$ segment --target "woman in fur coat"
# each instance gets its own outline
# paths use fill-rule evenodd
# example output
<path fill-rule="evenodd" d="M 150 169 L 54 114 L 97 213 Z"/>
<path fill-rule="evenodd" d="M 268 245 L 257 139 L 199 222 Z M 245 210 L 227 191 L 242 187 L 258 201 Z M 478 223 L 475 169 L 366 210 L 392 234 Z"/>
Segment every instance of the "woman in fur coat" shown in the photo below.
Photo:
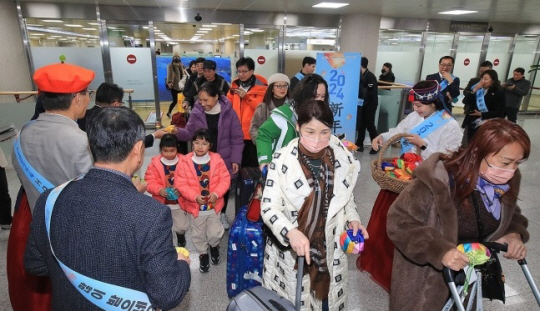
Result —
<path fill-rule="evenodd" d="M 403 311 L 410 310 L 441 310 L 448 297 L 449 290 L 441 274 L 443 266 L 458 271 L 468 265 L 468 257 L 456 249 L 460 243 L 490 241 L 508 244 L 508 252 L 503 256 L 510 259 L 523 259 L 527 252 L 524 242 L 528 241 L 527 221 L 516 204 L 520 183 L 519 165 L 528 158 L 530 150 L 530 139 L 522 128 L 504 119 L 492 119 L 482 125 L 467 147 L 449 156 L 434 153 L 414 171 L 413 183 L 402 192 L 389 210 L 387 228 L 388 235 L 395 245 L 390 296 L 390 309 Z"/>

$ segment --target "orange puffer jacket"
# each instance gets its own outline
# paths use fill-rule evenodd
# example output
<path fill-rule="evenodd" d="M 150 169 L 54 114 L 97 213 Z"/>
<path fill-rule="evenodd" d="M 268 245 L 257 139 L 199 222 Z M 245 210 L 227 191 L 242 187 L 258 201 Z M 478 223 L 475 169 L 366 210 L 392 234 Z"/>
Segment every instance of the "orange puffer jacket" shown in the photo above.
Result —
<path fill-rule="evenodd" d="M 238 116 L 241 124 L 244 137 L 244 140 L 252 140 L 249 132 L 253 116 L 258 104 L 262 102 L 267 88 L 267 80 L 262 76 L 255 74 L 255 84 L 248 91 L 245 97 L 241 99 L 238 94 L 230 92 L 226 95 L 231 102 L 234 110 Z M 239 80 L 237 79 L 231 83 L 231 89 L 239 88 Z"/>

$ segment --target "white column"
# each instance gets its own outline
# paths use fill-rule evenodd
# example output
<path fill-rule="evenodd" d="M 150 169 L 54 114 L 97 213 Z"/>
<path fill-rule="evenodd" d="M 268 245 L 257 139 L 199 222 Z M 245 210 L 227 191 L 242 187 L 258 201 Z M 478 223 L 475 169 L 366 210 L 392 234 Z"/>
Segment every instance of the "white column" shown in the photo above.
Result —
<path fill-rule="evenodd" d="M 343 15 L 342 25 L 341 42 L 341 52 L 360 52 L 364 56 L 368 58 L 369 62 L 368 68 L 373 70 L 376 63 L 381 17 L 376 15 L 353 14 Z"/>

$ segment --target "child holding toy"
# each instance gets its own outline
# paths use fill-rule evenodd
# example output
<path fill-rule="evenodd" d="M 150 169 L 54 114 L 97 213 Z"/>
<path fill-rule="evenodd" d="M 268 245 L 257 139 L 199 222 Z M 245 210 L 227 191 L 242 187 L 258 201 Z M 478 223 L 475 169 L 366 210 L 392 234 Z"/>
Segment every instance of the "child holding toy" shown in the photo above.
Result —
<path fill-rule="evenodd" d="M 372 143 L 373 150 L 377 150 L 394 135 L 402 133 L 409 133 L 402 142 L 402 154 L 417 152 L 420 147 L 420 156 L 424 160 L 435 152 L 450 153 L 459 150 L 463 135 L 461 128 L 456 120 L 446 112 L 439 96 L 439 86 L 437 81 L 419 81 L 410 91 L 409 98 L 415 111 L 411 113 L 394 128 L 376 137 Z M 381 190 L 375 202 L 367 229 L 372 234 L 372 239 L 365 241 L 364 251 L 357 261 L 357 265 L 360 270 L 364 270 L 370 273 L 373 280 L 389 292 L 394 251 L 394 246 L 386 232 L 386 222 L 388 210 L 399 194 L 386 190 Z M 406 170 L 408 164 L 401 167 Z"/>
<path fill-rule="evenodd" d="M 187 211 L 192 232 L 192 238 L 194 246 L 199 253 L 200 265 L 199 269 L 201 273 L 209 272 L 209 260 L 208 249 L 209 247 L 212 264 L 217 265 L 220 259 L 219 245 L 225 229 L 219 217 L 224 206 L 224 196 L 230 188 L 230 175 L 225 163 L 218 153 L 210 152 L 212 139 L 208 129 L 200 129 L 195 132 L 192 141 L 192 152 L 180 159 L 179 168 L 176 172 L 175 187 L 180 193 L 180 204 L 185 211 Z"/>
<path fill-rule="evenodd" d="M 179 161 L 183 156 L 177 152 L 177 140 L 175 134 L 166 134 L 161 138 L 160 145 L 160 155 L 153 157 L 149 165 L 145 174 L 145 178 L 147 185 L 147 191 L 158 201 L 170 207 L 173 221 L 173 242 L 174 246 L 185 247 L 186 242 L 185 237 L 185 233 L 189 226 L 187 215 L 180 207 L 178 203 L 178 193 L 174 186 L 174 177 Z"/>

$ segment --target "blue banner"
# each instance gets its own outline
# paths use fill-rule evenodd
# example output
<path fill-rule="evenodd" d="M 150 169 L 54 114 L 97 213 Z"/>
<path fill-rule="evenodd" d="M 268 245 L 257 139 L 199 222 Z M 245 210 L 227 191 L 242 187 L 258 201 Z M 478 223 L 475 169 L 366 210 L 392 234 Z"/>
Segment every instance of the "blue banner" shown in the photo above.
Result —
<path fill-rule="evenodd" d="M 166 89 L 165 80 L 167 76 L 167 67 L 172 61 L 172 55 L 164 56 L 158 55 L 156 58 L 158 81 L 159 96 L 161 101 L 171 101 L 172 99 L 171 91 Z M 231 61 L 229 57 L 204 57 L 208 60 L 212 60 L 216 62 L 216 73 L 224 78 L 227 82 L 231 83 Z M 186 69 L 189 67 L 189 63 L 200 56 L 180 56 L 182 64 Z"/>
<path fill-rule="evenodd" d="M 330 106 L 334 114 L 334 119 L 333 134 L 346 134 L 345 139 L 352 141 L 356 141 L 356 124 L 358 97 L 358 93 L 360 81 L 360 75 L 361 53 L 340 53 L 330 52 L 328 53 L 317 53 L 317 60 L 316 73 L 320 74 L 328 83 L 328 87 Z"/>

